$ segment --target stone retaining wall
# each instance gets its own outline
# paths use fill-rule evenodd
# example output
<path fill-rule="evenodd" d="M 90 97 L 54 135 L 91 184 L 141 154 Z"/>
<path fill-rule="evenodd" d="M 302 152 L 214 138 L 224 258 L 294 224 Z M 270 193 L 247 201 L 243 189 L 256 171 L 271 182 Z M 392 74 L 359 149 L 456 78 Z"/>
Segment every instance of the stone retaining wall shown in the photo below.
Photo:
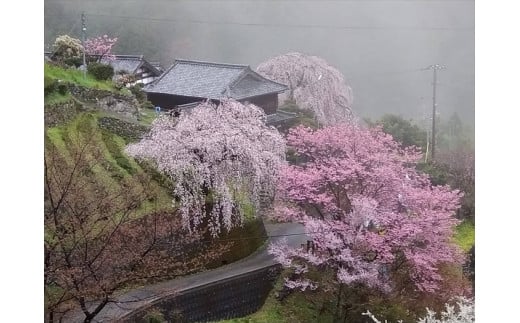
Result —
<path fill-rule="evenodd" d="M 47 127 L 54 127 L 63 124 L 65 124 L 72 120 L 79 112 L 83 110 L 83 106 L 71 98 L 69 101 L 57 103 L 49 104 L 45 105 L 44 110 L 44 125 Z"/>
<path fill-rule="evenodd" d="M 78 100 L 87 104 L 92 105 L 101 110 L 117 113 L 135 120 L 139 114 L 139 103 L 133 95 L 122 95 L 124 94 L 99 89 L 82 87 L 74 84 L 70 84 L 69 89 L 70 93 Z"/>
<path fill-rule="evenodd" d="M 149 131 L 149 127 L 130 122 L 125 121 L 117 118 L 111 117 L 101 117 L 98 121 L 99 127 L 126 139 L 129 142 L 135 142 L 140 140 Z"/>

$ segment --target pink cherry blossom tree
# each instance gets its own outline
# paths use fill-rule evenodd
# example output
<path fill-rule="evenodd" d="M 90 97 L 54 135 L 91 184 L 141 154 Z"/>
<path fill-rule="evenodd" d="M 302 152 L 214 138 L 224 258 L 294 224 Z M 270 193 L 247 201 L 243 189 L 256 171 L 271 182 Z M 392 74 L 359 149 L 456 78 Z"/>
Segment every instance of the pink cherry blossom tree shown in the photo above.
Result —
<path fill-rule="evenodd" d="M 117 37 L 113 38 L 110 38 L 106 35 L 96 37 L 94 38 L 90 38 L 85 41 L 85 53 L 91 57 L 95 57 L 97 62 L 101 62 L 102 60 L 106 60 L 110 61 L 115 59 L 115 55 L 111 52 L 113 47 L 118 39 Z"/>
<path fill-rule="evenodd" d="M 286 282 L 286 287 L 301 290 L 318 288 L 320 282 L 309 278 L 307 272 L 328 270 L 333 273 L 333 285 L 339 286 L 341 296 L 341 286 L 361 285 L 385 292 L 393 290 L 396 286 L 395 273 L 405 274 L 407 285 L 414 286 L 418 292 L 434 292 L 439 288 L 442 278 L 438 270 L 440 265 L 446 263 L 461 264 L 462 258 L 459 250 L 452 242 L 453 229 L 459 221 L 454 218 L 462 194 L 445 186 L 432 186 L 427 176 L 417 172 L 414 166 L 422 156 L 415 147 L 403 148 L 379 128 L 367 129 L 355 124 L 343 124 L 316 130 L 300 127 L 290 130 L 287 145 L 297 150 L 298 164 L 285 166 L 282 171 L 276 201 L 275 218 L 282 221 L 297 221 L 303 223 L 310 241 L 307 248 L 292 248 L 285 244 L 271 245 L 269 251 L 286 267 L 292 268 L 294 273 Z"/>
<path fill-rule="evenodd" d="M 258 209 L 260 192 L 274 192 L 278 171 L 285 158 L 285 142 L 276 129 L 267 127 L 263 121 L 264 111 L 252 104 L 245 105 L 233 100 L 227 100 L 218 105 L 208 102 L 202 103 L 190 112 L 183 112 L 178 120 L 167 116 L 160 117 L 153 122 L 151 132 L 141 142 L 127 146 L 127 153 L 139 159 L 152 161 L 160 171 L 170 176 L 175 183 L 173 191 L 175 197 L 174 204 L 179 207 L 185 227 L 193 229 L 203 226 L 208 228 L 213 236 L 218 235 L 223 229 L 227 230 L 242 223 L 244 214 L 244 205 L 252 206 Z"/>
<path fill-rule="evenodd" d="M 265 77 L 288 86 L 289 90 L 285 98 L 295 101 L 298 106 L 304 110 L 309 110 L 313 112 L 318 122 L 323 125 L 330 125 L 342 122 L 348 122 L 352 120 L 353 116 L 351 108 L 353 100 L 352 91 L 350 87 L 346 84 L 343 75 L 337 69 L 329 65 L 324 59 L 314 56 L 310 56 L 295 52 L 274 57 L 260 64 L 257 68 L 257 72 Z"/>

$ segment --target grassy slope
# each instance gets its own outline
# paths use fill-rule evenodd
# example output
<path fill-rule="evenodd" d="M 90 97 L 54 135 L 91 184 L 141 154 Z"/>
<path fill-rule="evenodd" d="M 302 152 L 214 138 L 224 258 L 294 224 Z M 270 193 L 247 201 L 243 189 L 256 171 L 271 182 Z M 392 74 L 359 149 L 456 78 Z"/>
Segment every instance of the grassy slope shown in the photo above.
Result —
<path fill-rule="evenodd" d="M 469 221 L 464 221 L 456 228 L 455 239 L 456 243 L 466 252 L 470 250 L 475 243 L 475 226 L 473 222 Z"/>
<path fill-rule="evenodd" d="M 120 137 L 116 135 L 98 128 L 97 119 L 98 115 L 89 113 L 80 115 L 66 126 L 48 128 L 46 132 L 47 138 L 49 139 L 47 148 L 55 147 L 64 158 L 70 158 L 69 152 L 76 144 L 78 138 L 83 138 L 90 128 L 94 128 L 94 136 L 92 137 L 95 146 L 101 148 L 103 155 L 103 161 L 92 169 L 97 182 L 102 183 L 108 189 L 117 185 L 124 180 L 131 181 L 132 185 L 138 186 L 142 184 L 132 176 L 146 172 L 135 162 L 135 160 L 124 153 L 125 141 Z M 152 187 L 157 193 L 157 197 L 156 201 L 147 201 L 141 205 L 138 213 L 143 214 L 151 212 L 155 210 L 171 209 L 171 196 L 167 189 L 154 182 Z"/>
<path fill-rule="evenodd" d="M 44 97 L 44 104 L 56 104 L 66 102 L 72 99 L 72 96 L 68 93 L 64 95 L 60 94 L 61 93 L 54 92 L 49 95 Z"/>
<path fill-rule="evenodd" d="M 140 123 L 144 125 L 151 125 L 151 124 L 155 119 L 157 116 L 155 110 L 146 108 L 141 110 L 141 114 Z"/>
<path fill-rule="evenodd" d="M 68 82 L 76 84 L 83 87 L 92 88 L 117 92 L 118 90 L 113 86 L 113 82 L 109 81 L 98 81 L 88 74 L 84 78 L 83 72 L 79 70 L 71 69 L 65 69 L 47 64 L 44 64 L 44 76 L 48 78 L 56 80 L 60 80 L 63 82 Z"/>

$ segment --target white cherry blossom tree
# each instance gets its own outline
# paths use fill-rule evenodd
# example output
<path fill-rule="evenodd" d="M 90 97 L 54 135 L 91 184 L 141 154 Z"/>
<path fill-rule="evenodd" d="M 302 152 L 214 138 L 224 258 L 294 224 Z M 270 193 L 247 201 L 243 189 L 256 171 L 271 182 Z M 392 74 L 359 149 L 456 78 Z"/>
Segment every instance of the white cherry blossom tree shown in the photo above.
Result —
<path fill-rule="evenodd" d="M 321 57 L 305 55 L 301 53 L 294 52 L 274 57 L 260 64 L 257 68 L 257 72 L 267 78 L 286 85 L 289 87 L 289 91 L 285 94 L 285 99 L 294 100 L 301 109 L 308 110 L 313 112 L 318 122 L 323 125 L 330 125 L 343 122 L 350 122 L 353 118 L 353 114 L 351 109 L 353 101 L 352 90 L 345 82 L 344 77 L 338 70 L 330 65 Z"/>
<path fill-rule="evenodd" d="M 179 207 L 184 225 L 191 229 L 208 227 L 213 236 L 217 236 L 223 229 L 228 230 L 242 223 L 244 212 L 244 205 L 258 209 L 260 192 L 274 192 L 275 184 L 279 168 L 285 159 L 285 142 L 276 129 L 266 126 L 262 119 L 265 115 L 261 108 L 251 104 L 245 105 L 233 100 L 227 100 L 218 105 L 205 101 L 190 112 L 182 113 L 178 120 L 167 115 L 156 119 L 148 136 L 138 143 L 129 145 L 126 152 L 139 159 L 152 161 L 160 171 L 170 176 L 174 183 L 173 193 L 175 197 L 174 204 Z"/>

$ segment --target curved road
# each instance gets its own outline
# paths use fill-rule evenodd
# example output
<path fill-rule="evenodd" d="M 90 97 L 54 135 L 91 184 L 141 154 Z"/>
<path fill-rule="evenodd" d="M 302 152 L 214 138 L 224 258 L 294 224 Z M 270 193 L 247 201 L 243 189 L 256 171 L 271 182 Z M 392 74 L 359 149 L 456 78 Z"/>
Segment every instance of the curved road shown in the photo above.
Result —
<path fill-rule="evenodd" d="M 267 234 L 274 237 L 270 238 L 266 244 L 258 250 L 249 256 L 236 262 L 211 270 L 135 289 L 115 297 L 115 301 L 107 304 L 103 310 L 95 317 L 94 322 L 114 322 L 127 316 L 136 310 L 164 297 L 170 295 L 221 280 L 246 273 L 276 264 L 272 256 L 267 253 L 267 247 L 270 243 L 279 241 L 284 238 L 287 238 L 287 243 L 291 246 L 297 247 L 306 242 L 307 238 L 304 234 L 304 229 L 301 224 L 293 223 L 281 223 L 279 224 L 265 224 Z M 63 322 L 82 322 L 84 318 L 83 313 L 78 312 L 74 312 L 65 316 Z M 276 237 L 281 235 L 286 235 L 288 236 Z"/>

